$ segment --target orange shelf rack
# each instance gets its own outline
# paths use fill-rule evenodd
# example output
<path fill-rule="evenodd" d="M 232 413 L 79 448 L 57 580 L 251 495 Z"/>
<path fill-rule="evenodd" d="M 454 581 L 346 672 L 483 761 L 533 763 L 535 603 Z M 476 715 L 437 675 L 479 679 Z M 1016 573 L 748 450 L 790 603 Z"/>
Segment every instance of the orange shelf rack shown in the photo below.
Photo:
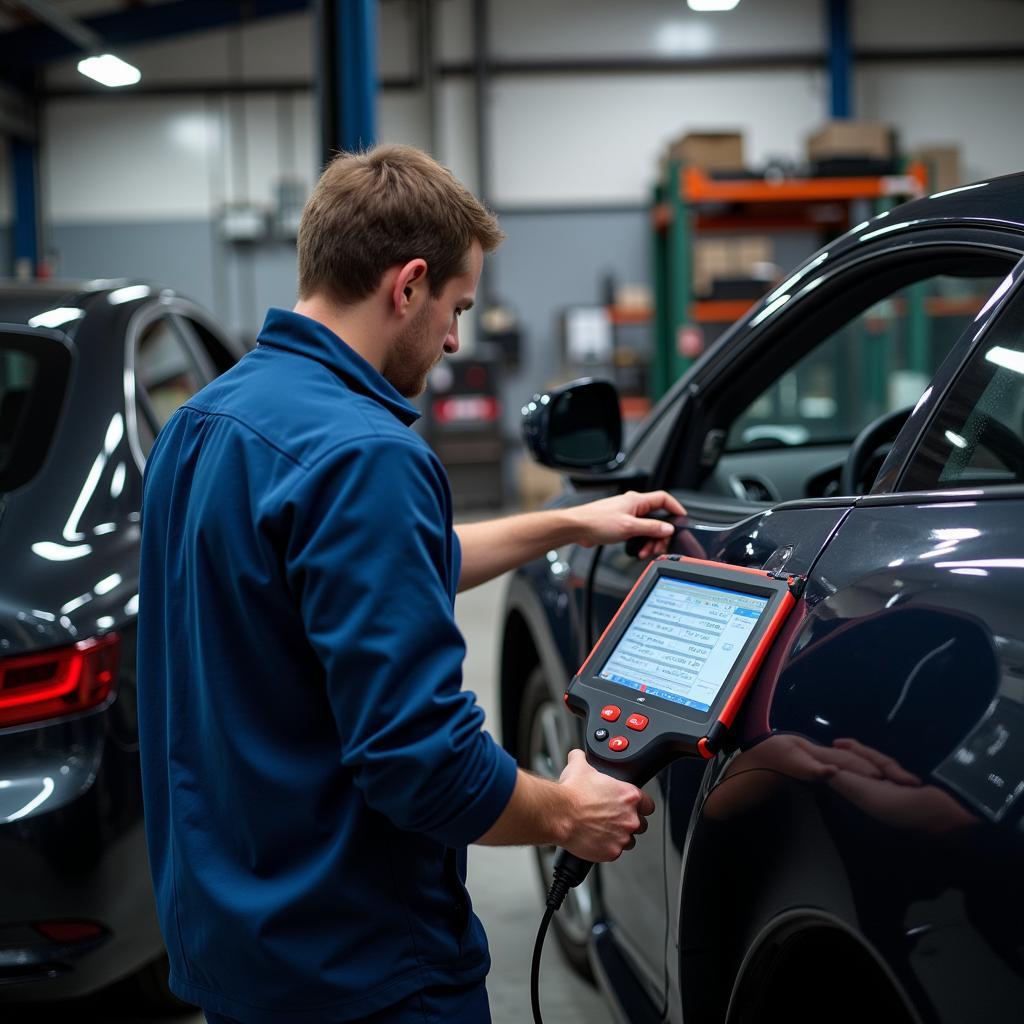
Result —
<path fill-rule="evenodd" d="M 691 242 L 695 233 L 712 230 L 744 228 L 756 231 L 814 230 L 825 241 L 850 227 L 855 203 L 868 203 L 875 214 L 927 192 L 928 172 L 923 162 L 910 162 L 902 173 L 878 176 L 763 179 L 743 178 L 717 179 L 694 167 L 683 167 L 677 160 L 669 163 L 666 180 L 656 187 L 650 213 L 654 239 L 655 299 L 651 385 L 652 396 L 656 401 L 693 362 L 692 326 L 729 324 L 746 314 L 754 303 L 747 301 L 693 301 L 691 279 Z"/>

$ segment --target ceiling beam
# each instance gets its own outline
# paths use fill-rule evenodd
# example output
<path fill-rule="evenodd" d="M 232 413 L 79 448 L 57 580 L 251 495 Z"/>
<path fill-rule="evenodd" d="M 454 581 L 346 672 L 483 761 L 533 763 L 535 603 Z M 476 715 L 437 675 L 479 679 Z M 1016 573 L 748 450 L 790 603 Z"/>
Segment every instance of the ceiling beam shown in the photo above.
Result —
<path fill-rule="evenodd" d="M 77 23 L 88 32 L 102 40 L 106 48 L 113 49 L 117 46 L 151 41 L 246 22 L 309 9 L 311 0 L 177 0 L 153 6 L 134 7 L 111 14 L 85 19 Z M 79 44 L 47 27 L 32 27 L 0 34 L 0 67 L 7 71 L 22 71 L 73 56 L 83 50 Z M 33 6 L 41 0 L 30 0 Z"/>
<path fill-rule="evenodd" d="M 16 0 L 21 9 L 28 11 L 38 20 L 57 32 L 78 49 L 89 52 L 100 52 L 102 48 L 102 37 L 80 22 L 61 11 L 49 0 Z"/>

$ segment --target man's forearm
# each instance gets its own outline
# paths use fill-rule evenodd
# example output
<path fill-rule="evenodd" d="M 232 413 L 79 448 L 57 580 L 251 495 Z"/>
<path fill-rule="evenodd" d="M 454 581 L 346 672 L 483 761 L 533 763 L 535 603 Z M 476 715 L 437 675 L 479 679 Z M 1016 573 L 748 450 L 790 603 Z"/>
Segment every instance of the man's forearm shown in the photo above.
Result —
<path fill-rule="evenodd" d="M 455 527 L 462 549 L 462 566 L 459 583 L 459 591 L 473 587 L 527 562 L 553 548 L 575 541 L 580 533 L 573 509 L 555 509 L 517 515 L 484 522 L 459 525 Z"/>
<path fill-rule="evenodd" d="M 483 845 L 557 845 L 589 861 L 610 861 L 635 844 L 635 836 L 647 829 L 645 817 L 655 809 L 651 798 L 635 787 L 602 774 L 588 765 L 581 750 L 572 750 L 558 783 L 519 770 L 511 798 L 493 825 L 476 842 Z"/>
<path fill-rule="evenodd" d="M 516 845 L 564 845 L 570 835 L 573 810 L 570 790 L 554 782 L 519 770 L 513 794 L 501 815 L 488 831 L 475 842 L 481 845 L 497 846 Z"/>
<path fill-rule="evenodd" d="M 647 518 L 653 511 L 664 510 L 674 516 L 684 516 L 685 510 L 674 497 L 663 491 L 640 493 L 629 491 L 624 494 L 570 507 L 523 514 L 488 522 L 459 525 L 456 529 L 462 548 L 462 568 L 458 590 L 465 590 L 529 561 L 546 551 L 572 542 L 587 546 L 622 542 L 635 535 L 649 538 L 639 554 L 645 558 L 665 551 L 674 529 L 672 525 Z"/>

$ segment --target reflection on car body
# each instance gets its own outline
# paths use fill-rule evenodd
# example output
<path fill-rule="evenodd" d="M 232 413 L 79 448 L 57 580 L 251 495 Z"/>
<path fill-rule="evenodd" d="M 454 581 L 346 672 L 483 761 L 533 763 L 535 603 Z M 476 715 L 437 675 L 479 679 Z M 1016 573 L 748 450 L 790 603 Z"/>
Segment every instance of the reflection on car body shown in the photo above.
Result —
<path fill-rule="evenodd" d="M 180 1006 L 166 987 L 166 965 L 153 902 L 143 831 L 135 700 L 135 625 L 138 609 L 138 554 L 142 467 L 153 438 L 174 407 L 241 355 L 203 310 L 172 292 L 141 283 L 105 281 L 88 283 L 0 284 L 0 616 L 0 1001 L 7 1004 L 80 996 L 127 977 L 126 994 L 135 1008 Z"/>
<path fill-rule="evenodd" d="M 589 966 L 624 1019 L 709 1024 L 778 1021 L 1017 1021 L 1024 1003 L 1024 897 L 1020 869 L 1024 830 L 1024 539 L 1024 174 L 908 204 L 855 229 L 804 264 L 698 361 L 655 408 L 623 458 L 604 470 L 575 467 L 562 503 L 624 488 L 666 487 L 686 505 L 672 547 L 678 553 L 807 577 L 805 595 L 770 652 L 735 730 L 736 748 L 710 762 L 678 760 L 649 784 L 659 809 L 635 851 L 598 871 L 561 924 L 559 937 L 577 964 Z M 508 592 L 501 666 L 504 742 L 526 765 L 555 768 L 577 739 L 560 700 L 562 689 L 643 569 L 623 546 L 559 552 L 560 575 L 542 559 L 513 575 Z M 553 465 L 549 423 L 533 440 L 535 451 Z"/>

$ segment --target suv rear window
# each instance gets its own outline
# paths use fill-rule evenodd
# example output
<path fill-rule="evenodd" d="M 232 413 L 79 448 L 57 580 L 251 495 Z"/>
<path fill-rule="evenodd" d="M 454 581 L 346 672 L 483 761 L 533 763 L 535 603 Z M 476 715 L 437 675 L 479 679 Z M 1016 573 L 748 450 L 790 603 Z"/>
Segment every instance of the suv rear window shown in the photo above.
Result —
<path fill-rule="evenodd" d="M 0 493 L 12 491 L 30 481 L 40 469 L 50 446 L 63 401 L 71 359 L 70 350 L 54 336 L 37 331 L 2 328 L 0 332 Z"/>

